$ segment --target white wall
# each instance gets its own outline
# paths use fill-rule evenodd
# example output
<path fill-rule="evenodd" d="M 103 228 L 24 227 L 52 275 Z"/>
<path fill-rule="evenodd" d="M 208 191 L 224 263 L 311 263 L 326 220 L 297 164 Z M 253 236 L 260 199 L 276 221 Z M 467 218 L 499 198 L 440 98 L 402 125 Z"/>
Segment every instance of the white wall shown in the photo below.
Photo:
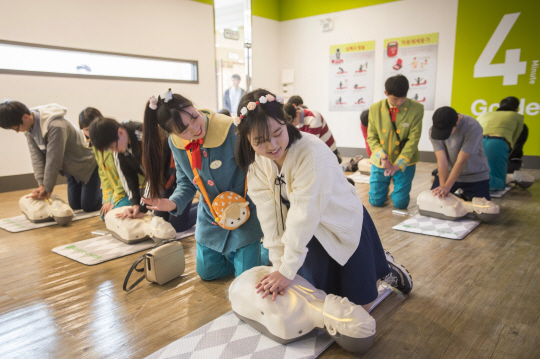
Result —
<path fill-rule="evenodd" d="M 334 22 L 334 30 L 326 33 L 321 32 L 320 19 L 328 17 L 328 14 L 280 22 L 280 39 L 281 69 L 295 69 L 295 93 L 301 95 L 306 106 L 320 111 L 327 120 L 339 147 L 365 148 L 364 140 L 359 127 L 359 112 L 329 112 L 329 47 L 332 45 L 372 40 L 376 41 L 374 101 L 380 101 L 384 88 L 382 77 L 384 39 L 389 38 L 439 32 L 438 64 L 436 81 L 435 108 L 450 104 L 451 96 L 458 0 L 403 0 L 395 2 L 333 13 L 329 14 Z M 420 151 L 432 151 L 428 130 L 431 126 L 432 111 L 426 111 L 424 116 L 423 131 L 419 147 Z M 272 57 L 261 58 L 258 66 L 263 68 L 271 67 L 274 61 Z"/>
<path fill-rule="evenodd" d="M 121 120 L 130 119 L 141 122 L 146 100 L 151 96 L 164 92 L 170 87 L 175 91 L 186 95 L 200 108 L 216 108 L 215 58 L 213 9 L 211 5 L 185 0 L 113 0 L 62 0 L 40 1 L 21 0 L 17 1 L 0 0 L 3 17 L 0 23 L 0 39 L 21 42 L 141 55 L 193 60 L 199 61 L 199 84 L 189 84 L 47 77 L 0 74 L 0 99 L 7 98 L 21 101 L 30 107 L 55 102 L 68 107 L 68 119 L 78 126 L 78 113 L 87 106 L 97 107 L 105 115 Z M 0 130 L 0 176 L 31 173 L 32 169 L 24 135 L 10 131 Z"/>
<path fill-rule="evenodd" d="M 282 53 L 284 47 L 280 45 L 280 34 L 283 27 L 283 23 L 273 20 L 256 16 L 252 16 L 252 75 L 253 73 L 252 89 L 263 88 L 275 93 L 280 93 L 281 69 L 283 68 L 281 59 L 285 57 L 288 53 Z"/>

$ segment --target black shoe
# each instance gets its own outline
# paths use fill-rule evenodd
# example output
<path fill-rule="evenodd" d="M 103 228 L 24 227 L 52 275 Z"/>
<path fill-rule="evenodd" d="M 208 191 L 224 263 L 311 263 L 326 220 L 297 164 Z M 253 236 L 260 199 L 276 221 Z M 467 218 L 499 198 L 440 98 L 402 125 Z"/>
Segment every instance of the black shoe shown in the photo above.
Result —
<path fill-rule="evenodd" d="M 393 257 L 389 251 L 385 251 L 385 253 L 388 265 L 390 268 L 390 273 L 385 277 L 381 279 L 387 283 L 387 284 L 399 290 L 404 294 L 409 294 L 413 287 L 413 283 L 412 278 L 409 273 L 404 267 L 400 265 L 395 262 Z"/>

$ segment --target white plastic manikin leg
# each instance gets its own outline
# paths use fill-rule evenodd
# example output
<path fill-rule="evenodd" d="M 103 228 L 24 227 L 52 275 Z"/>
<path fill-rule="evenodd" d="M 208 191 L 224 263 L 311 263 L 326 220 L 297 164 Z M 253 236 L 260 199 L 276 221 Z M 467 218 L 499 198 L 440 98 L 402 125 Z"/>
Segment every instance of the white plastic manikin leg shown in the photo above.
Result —
<path fill-rule="evenodd" d="M 476 197 L 470 202 L 464 200 L 452 194 L 450 194 L 443 199 L 436 196 L 429 189 L 420 193 L 417 199 L 418 208 L 421 215 L 431 217 L 447 220 L 456 220 L 464 217 L 469 213 L 473 213 L 478 219 L 484 222 L 491 222 L 499 216 L 500 211 L 500 207 L 492 202 L 485 199 Z"/>
<path fill-rule="evenodd" d="M 286 344 L 304 337 L 315 330 L 325 330 L 335 339 L 338 344 L 348 351 L 357 352 L 365 351 L 370 345 L 376 333 L 376 326 L 375 319 L 368 314 L 361 305 L 356 305 L 344 298 L 333 295 L 328 295 L 323 291 L 316 289 L 306 280 L 298 275 L 292 281 L 283 296 L 279 295 L 273 302 L 270 295 L 263 299 L 260 294 L 256 293 L 255 286 L 264 275 L 269 274 L 273 271 L 272 267 L 262 266 L 253 268 L 243 273 L 232 282 L 229 291 L 229 297 L 233 310 L 237 316 L 251 326 L 270 338 L 282 344 Z"/>
<path fill-rule="evenodd" d="M 172 225 L 164 220 L 163 218 L 155 216 L 151 213 L 141 218 L 131 219 L 132 218 L 122 219 L 116 218 L 116 214 L 121 214 L 125 209 L 125 207 L 119 207 L 108 212 L 105 217 L 106 226 L 113 236 L 123 242 L 130 244 L 136 243 L 152 238 L 158 245 L 165 240 L 174 239 L 176 236 L 176 232 Z"/>

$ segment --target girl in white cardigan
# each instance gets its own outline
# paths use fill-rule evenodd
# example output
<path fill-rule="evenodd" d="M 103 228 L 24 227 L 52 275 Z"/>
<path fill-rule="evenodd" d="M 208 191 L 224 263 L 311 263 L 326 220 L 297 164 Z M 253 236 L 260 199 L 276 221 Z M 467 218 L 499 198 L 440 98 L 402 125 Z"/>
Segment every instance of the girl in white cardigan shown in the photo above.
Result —
<path fill-rule="evenodd" d="M 256 288 L 265 297 L 271 293 L 273 301 L 278 294 L 284 295 L 287 287 L 296 274 L 301 275 L 317 288 L 329 293 L 345 297 L 368 310 L 377 297 L 379 280 L 383 279 L 406 294 L 412 289 L 412 280 L 405 268 L 395 263 L 391 255 L 384 251 L 373 222 L 356 194 L 355 188 L 347 181 L 332 152 L 320 139 L 310 134 L 301 134 L 292 124 L 283 110 L 282 100 L 265 90 L 259 89 L 244 95 L 239 106 L 241 117 L 235 119 L 238 134 L 235 157 L 240 168 L 248 169 L 248 194 L 257 207 L 257 213 L 264 235 L 264 246 L 269 249 L 269 255 L 275 271 L 261 279 Z"/>

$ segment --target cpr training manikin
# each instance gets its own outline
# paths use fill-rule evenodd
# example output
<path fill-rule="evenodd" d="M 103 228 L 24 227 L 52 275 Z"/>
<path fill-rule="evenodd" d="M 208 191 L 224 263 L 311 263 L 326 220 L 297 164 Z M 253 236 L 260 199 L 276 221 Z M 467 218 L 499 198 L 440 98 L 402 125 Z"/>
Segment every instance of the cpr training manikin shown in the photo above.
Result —
<path fill-rule="evenodd" d="M 50 198 L 41 200 L 31 198 L 30 194 L 22 197 L 19 202 L 19 205 L 22 212 L 29 221 L 33 223 L 39 223 L 51 221 L 55 221 L 62 226 L 68 225 L 72 220 L 74 213 L 70 206 L 59 197 L 53 194 L 52 194 Z"/>
<path fill-rule="evenodd" d="M 263 276 L 272 272 L 273 268 L 269 266 L 259 266 L 244 272 L 233 281 L 229 288 L 229 297 L 234 313 L 242 320 L 263 334 L 277 342 L 284 344 L 300 339 L 316 330 L 328 332 L 342 348 L 351 352 L 362 352 L 368 349 L 375 336 L 376 330 L 375 320 L 362 306 L 351 303 L 348 299 L 326 293 L 313 287 L 308 281 L 298 275 L 291 282 L 284 295 L 278 295 L 273 302 L 270 295 L 263 299 L 260 293 L 256 293 L 255 286 Z"/>

